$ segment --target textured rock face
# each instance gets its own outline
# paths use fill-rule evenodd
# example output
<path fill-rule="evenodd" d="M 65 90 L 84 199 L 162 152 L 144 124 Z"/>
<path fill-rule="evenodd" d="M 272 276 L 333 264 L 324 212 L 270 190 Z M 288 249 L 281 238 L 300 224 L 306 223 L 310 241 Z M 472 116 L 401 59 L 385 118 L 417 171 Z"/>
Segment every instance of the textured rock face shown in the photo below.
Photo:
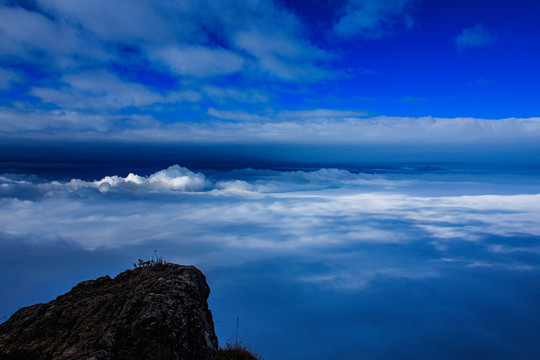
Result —
<path fill-rule="evenodd" d="M 196 267 L 171 264 L 158 264 L 153 266 L 127 270 L 113 279 L 107 276 L 92 280 L 81 282 L 69 292 L 46 304 L 40 304 L 20 309 L 7 321 L 0 325 L 0 359 L 109 359 L 114 360 L 141 359 L 211 360 L 216 358 L 218 343 L 207 301 L 210 291 L 203 274 Z"/>

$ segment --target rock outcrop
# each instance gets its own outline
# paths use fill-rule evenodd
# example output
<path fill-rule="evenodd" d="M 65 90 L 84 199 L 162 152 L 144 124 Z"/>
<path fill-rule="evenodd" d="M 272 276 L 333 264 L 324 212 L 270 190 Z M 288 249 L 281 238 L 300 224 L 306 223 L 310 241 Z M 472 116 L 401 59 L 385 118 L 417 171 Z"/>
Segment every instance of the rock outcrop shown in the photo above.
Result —
<path fill-rule="evenodd" d="M 213 360 L 217 357 L 218 342 L 214 330 L 212 316 L 207 304 L 210 291 L 203 274 L 195 267 L 172 264 L 157 264 L 147 267 L 141 267 L 125 271 L 113 279 L 108 276 L 81 282 L 69 292 L 46 304 L 39 304 L 20 309 L 7 321 L 0 325 L 0 359 L 29 359 L 36 360 L 55 359 L 136 360 L 140 359 Z"/>

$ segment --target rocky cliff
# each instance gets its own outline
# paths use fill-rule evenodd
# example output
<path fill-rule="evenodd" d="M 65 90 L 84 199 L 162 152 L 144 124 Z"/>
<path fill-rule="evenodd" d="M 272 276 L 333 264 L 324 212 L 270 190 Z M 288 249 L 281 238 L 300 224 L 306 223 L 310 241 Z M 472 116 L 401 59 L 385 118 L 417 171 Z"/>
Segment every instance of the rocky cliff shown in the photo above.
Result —
<path fill-rule="evenodd" d="M 207 304 L 210 291 L 203 274 L 195 267 L 172 264 L 157 264 L 147 267 L 141 267 L 123 272 L 113 279 L 107 276 L 79 283 L 69 292 L 46 304 L 39 304 L 20 309 L 7 321 L 0 325 L 0 359 L 30 359 L 34 360 L 57 359 L 109 359 L 113 360 L 128 359 L 146 359 L 205 360 L 215 359 L 218 343 L 214 330 L 212 316 Z"/>

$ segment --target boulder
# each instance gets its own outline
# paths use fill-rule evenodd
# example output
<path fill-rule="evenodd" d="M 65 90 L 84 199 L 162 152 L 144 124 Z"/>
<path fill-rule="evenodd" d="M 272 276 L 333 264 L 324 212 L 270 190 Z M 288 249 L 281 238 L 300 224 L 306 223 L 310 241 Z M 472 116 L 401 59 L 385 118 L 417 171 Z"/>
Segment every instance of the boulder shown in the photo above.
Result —
<path fill-rule="evenodd" d="M 211 313 L 206 302 L 210 292 L 204 276 L 196 267 L 157 263 L 150 266 L 140 267 L 123 272 L 113 279 L 108 276 L 81 282 L 69 292 L 48 303 L 22 308 L 0 325 L 0 359 L 27 359 L 38 360 L 55 359 L 136 360 L 140 359 L 211 360 L 216 359 L 218 346 Z"/>

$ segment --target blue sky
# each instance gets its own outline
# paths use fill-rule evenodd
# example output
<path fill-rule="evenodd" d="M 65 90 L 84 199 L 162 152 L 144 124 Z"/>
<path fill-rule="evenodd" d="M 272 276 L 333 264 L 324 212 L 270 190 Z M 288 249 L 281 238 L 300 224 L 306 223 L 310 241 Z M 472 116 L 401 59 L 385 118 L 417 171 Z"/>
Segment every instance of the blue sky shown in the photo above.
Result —
<path fill-rule="evenodd" d="M 24 306 L 53 299 L 81 281 L 122 271 L 158 250 L 168 261 L 198 266 L 207 276 L 212 292 L 209 300 L 221 344 L 233 337 L 240 316 L 240 337 L 268 359 L 390 359 L 539 359 L 540 279 L 540 116 L 539 112 L 540 2 L 529 0 L 389 0 L 277 1 L 26 0 L 0 0 L 0 294 L 0 320 Z"/>
<path fill-rule="evenodd" d="M 196 144 L 263 144 L 290 143 L 366 145 L 455 143 L 538 143 L 539 129 L 537 106 L 538 91 L 539 31 L 536 24 L 540 9 L 536 1 L 441 1 L 397 0 L 383 2 L 371 0 L 331 1 L 228 1 L 168 2 L 138 1 L 3 1 L 0 10 L 0 120 L 0 136 L 5 144 L 84 142 Z"/>

